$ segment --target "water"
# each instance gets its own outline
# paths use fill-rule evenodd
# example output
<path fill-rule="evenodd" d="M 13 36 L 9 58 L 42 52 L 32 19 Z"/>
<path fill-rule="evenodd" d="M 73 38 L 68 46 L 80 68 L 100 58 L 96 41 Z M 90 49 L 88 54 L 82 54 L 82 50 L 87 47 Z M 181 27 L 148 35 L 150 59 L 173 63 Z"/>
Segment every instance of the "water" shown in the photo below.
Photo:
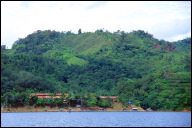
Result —
<path fill-rule="evenodd" d="M 1 113 L 1 127 L 191 127 L 191 112 L 19 112 L 17 113 Z"/>

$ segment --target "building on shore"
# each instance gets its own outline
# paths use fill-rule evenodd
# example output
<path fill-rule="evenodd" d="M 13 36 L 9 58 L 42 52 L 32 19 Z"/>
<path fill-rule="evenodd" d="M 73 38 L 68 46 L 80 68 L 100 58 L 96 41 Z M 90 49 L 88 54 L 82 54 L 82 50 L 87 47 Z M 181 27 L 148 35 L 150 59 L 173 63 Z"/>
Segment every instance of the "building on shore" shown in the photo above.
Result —
<path fill-rule="evenodd" d="M 113 102 L 119 102 L 118 96 L 100 96 L 101 99 L 106 99 L 104 100 L 108 99 L 108 98 L 113 100 Z"/>
<path fill-rule="evenodd" d="M 34 96 L 35 95 L 39 98 L 62 98 L 63 95 L 67 96 L 69 94 L 65 93 L 57 93 L 54 95 L 47 93 L 33 93 L 30 95 Z"/>

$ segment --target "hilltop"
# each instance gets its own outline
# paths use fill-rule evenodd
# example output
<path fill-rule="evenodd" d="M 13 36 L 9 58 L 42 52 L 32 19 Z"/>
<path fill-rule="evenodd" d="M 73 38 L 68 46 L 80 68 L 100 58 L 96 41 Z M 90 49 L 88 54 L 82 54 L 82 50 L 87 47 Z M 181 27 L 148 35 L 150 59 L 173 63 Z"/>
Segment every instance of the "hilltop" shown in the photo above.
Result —
<path fill-rule="evenodd" d="M 83 99 L 85 104 L 89 106 L 102 105 L 95 97 L 103 95 L 104 96 L 119 96 L 120 103 L 124 103 L 131 101 L 135 103 L 135 105 L 146 109 L 150 107 L 155 110 L 176 110 L 191 109 L 191 38 L 187 38 L 179 41 L 171 42 L 154 38 L 153 35 L 142 30 L 134 31 L 129 33 L 122 31 L 113 32 L 113 33 L 100 29 L 93 32 L 88 32 L 75 34 L 69 31 L 65 32 L 60 32 L 48 30 L 42 31 L 39 30 L 25 37 L 14 42 L 13 48 L 8 50 L 1 46 L 1 93 L 2 103 L 6 105 L 16 106 L 34 104 L 40 103 L 39 99 L 31 104 L 30 100 L 27 98 L 30 93 L 36 92 L 55 93 L 69 93 L 72 99 Z M 52 101 L 46 101 L 48 105 Z"/>

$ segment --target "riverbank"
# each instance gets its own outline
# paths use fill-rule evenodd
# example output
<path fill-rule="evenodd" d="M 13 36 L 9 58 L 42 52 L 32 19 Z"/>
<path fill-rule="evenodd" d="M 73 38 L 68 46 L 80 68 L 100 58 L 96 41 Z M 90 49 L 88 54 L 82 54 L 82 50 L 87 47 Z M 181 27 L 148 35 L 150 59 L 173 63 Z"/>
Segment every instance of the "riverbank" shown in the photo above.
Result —
<path fill-rule="evenodd" d="M 51 106 L 37 107 L 32 106 L 16 107 L 18 108 L 13 107 L 1 108 L 1 112 L 55 112 L 62 111 L 64 112 L 75 111 L 73 112 L 78 111 L 132 111 L 132 108 L 137 108 L 137 111 L 146 111 L 140 107 L 134 105 L 130 105 L 126 106 L 126 107 L 119 103 L 115 103 L 111 106 L 113 107 L 101 107 L 97 106 L 91 107 L 83 107 L 79 108 L 75 107 L 66 107 L 68 108 L 60 107 L 49 107 Z"/>
<path fill-rule="evenodd" d="M 81 112 L 86 111 L 133 111 L 132 108 L 137 108 L 136 112 L 137 111 L 138 111 L 142 112 L 147 111 L 140 107 L 134 105 L 130 105 L 126 106 L 126 107 L 119 103 L 115 103 L 111 106 L 113 107 L 101 107 L 97 106 L 91 107 L 83 107 L 79 108 L 75 107 L 66 107 L 68 108 L 60 107 L 52 107 L 48 106 L 40 107 L 29 106 L 17 107 L 18 108 L 13 107 L 1 108 L 1 112 L 61 112 L 59 111 L 66 112 L 78 112 L 83 111 Z M 192 112 L 190 111 L 185 109 L 180 111 L 163 110 L 158 110 L 155 112 Z"/>
<path fill-rule="evenodd" d="M 182 110 L 178 110 L 174 111 L 170 110 L 157 110 L 157 112 L 192 112 L 190 110 L 184 109 Z"/>

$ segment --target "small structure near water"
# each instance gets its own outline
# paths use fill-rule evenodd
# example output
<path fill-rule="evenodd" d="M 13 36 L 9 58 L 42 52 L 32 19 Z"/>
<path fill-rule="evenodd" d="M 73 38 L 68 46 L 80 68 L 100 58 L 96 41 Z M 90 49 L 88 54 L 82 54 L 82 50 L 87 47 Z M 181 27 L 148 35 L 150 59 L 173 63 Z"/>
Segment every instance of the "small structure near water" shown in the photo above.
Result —
<path fill-rule="evenodd" d="M 148 108 L 147 111 L 154 111 L 150 108 Z"/>
<path fill-rule="evenodd" d="M 129 101 L 129 102 L 126 103 L 130 105 L 134 104 L 134 103 Z"/>
<path fill-rule="evenodd" d="M 137 111 L 139 109 L 137 108 L 132 108 L 132 111 Z"/>
<path fill-rule="evenodd" d="M 100 111 L 105 111 L 105 109 L 103 108 L 99 108 Z"/>
<path fill-rule="evenodd" d="M 80 108 L 82 106 L 77 104 L 76 107 L 76 108 Z"/>

